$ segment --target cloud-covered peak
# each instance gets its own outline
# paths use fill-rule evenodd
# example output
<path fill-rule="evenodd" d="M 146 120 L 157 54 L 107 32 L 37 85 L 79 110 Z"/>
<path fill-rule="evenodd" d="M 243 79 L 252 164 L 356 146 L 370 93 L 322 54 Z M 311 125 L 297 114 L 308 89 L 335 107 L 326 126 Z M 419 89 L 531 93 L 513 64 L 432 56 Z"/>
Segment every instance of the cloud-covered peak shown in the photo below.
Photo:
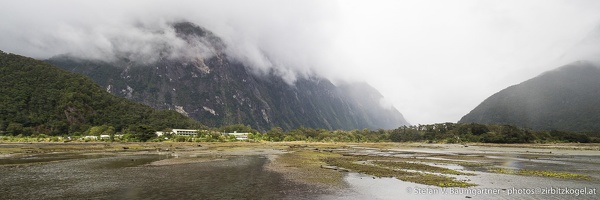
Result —
<path fill-rule="evenodd" d="M 231 60 L 242 62 L 256 73 L 275 73 L 285 78 L 287 83 L 294 83 L 298 77 L 317 75 L 335 81 L 365 81 L 376 88 L 414 123 L 431 123 L 456 120 L 494 91 L 521 82 L 542 72 L 574 61 L 595 56 L 596 42 L 585 41 L 578 47 L 573 47 L 600 23 L 600 1 L 587 0 L 557 1 L 534 0 L 528 1 L 487 1 L 465 0 L 454 1 L 434 0 L 398 1 L 380 0 L 376 1 L 270 0 L 202 0 L 198 1 L 176 0 L 81 1 L 77 0 L 0 1 L 0 50 L 40 58 L 69 54 L 92 59 L 125 59 L 148 62 L 164 58 L 178 58 L 188 56 L 212 56 L 217 52 L 223 52 Z M 189 29 L 211 31 L 225 45 L 223 51 L 210 40 L 189 44 L 190 39 L 179 37 L 172 23 L 188 21 L 203 29 Z"/>

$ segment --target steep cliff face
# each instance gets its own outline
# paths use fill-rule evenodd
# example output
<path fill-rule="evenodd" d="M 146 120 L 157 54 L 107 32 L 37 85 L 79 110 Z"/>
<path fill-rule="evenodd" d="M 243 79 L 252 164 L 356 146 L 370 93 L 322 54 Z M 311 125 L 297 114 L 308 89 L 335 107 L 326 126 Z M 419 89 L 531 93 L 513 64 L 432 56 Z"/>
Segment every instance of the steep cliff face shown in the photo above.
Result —
<path fill-rule="evenodd" d="M 582 131 L 600 131 L 600 125 L 600 94 L 600 68 L 592 63 L 580 61 L 544 73 L 536 77 L 519 84 L 507 88 L 493 95 L 487 99 L 460 120 L 461 123 L 472 122 L 490 124 L 508 124 L 535 129 L 549 130 Z"/>
<path fill-rule="evenodd" d="M 273 72 L 260 74 L 254 73 L 243 63 L 227 57 L 223 50 L 225 46 L 220 39 L 210 32 L 191 23 L 184 22 L 172 24 L 177 35 L 192 45 L 205 47 L 208 51 L 190 56 L 176 58 L 165 56 L 152 63 L 146 63 L 121 59 L 114 61 L 103 61 L 83 60 L 67 56 L 57 56 L 47 61 L 69 71 L 87 75 L 109 92 L 160 109 L 172 109 L 210 126 L 217 126 L 240 123 L 250 125 L 254 128 L 264 130 L 277 126 L 287 129 L 303 126 L 308 127 L 334 129 L 395 128 L 408 123 L 395 108 L 383 108 L 379 103 L 382 96 L 372 87 L 362 83 L 361 92 L 353 92 L 353 86 L 335 86 L 328 80 L 316 77 L 300 78 L 291 86 Z"/>

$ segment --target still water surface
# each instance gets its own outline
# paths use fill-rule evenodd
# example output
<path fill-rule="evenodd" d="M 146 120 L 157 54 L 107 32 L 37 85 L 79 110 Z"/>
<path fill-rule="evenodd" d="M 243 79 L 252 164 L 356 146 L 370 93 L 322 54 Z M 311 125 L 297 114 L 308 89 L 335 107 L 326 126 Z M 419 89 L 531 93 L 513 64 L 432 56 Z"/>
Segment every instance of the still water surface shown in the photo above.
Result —
<path fill-rule="evenodd" d="M 1 199 L 312 199 L 317 198 L 322 192 L 314 188 L 285 180 L 281 175 L 262 168 L 269 159 L 259 156 L 251 156 L 237 157 L 225 160 L 197 163 L 159 166 L 145 165 L 151 162 L 166 158 L 164 155 L 134 155 L 130 156 L 109 157 L 86 159 L 77 159 L 38 165 L 0 168 L 0 189 Z"/>
<path fill-rule="evenodd" d="M 442 188 L 400 181 L 394 178 L 378 178 L 353 172 L 345 173 L 345 180 L 348 187 L 334 191 L 321 189 L 287 180 L 281 174 L 265 169 L 265 165 L 270 161 L 263 154 L 257 155 L 240 155 L 206 162 L 164 165 L 148 165 L 153 162 L 169 158 L 169 155 L 149 154 L 113 154 L 107 155 L 64 153 L 56 153 L 32 155 L 24 157 L 6 157 L 0 159 L 0 199 L 328 199 L 450 199 L 599 199 L 596 193 L 589 195 L 556 194 L 508 195 L 509 189 L 546 188 L 582 188 L 599 190 L 600 176 L 598 165 L 600 158 L 596 152 L 576 152 L 572 155 L 554 153 L 538 158 L 527 158 L 527 154 L 512 156 L 514 153 L 488 155 L 488 159 L 499 156 L 496 160 L 508 160 L 502 165 L 535 170 L 568 171 L 589 175 L 593 180 L 577 180 L 497 174 L 477 170 L 477 176 L 469 176 L 470 181 L 479 185 L 470 189 L 500 189 L 501 193 L 478 195 L 459 193 L 447 194 L 443 193 L 427 194 L 418 194 L 419 189 L 425 188 L 441 192 Z M 374 150 L 368 150 L 372 153 L 379 153 Z"/>

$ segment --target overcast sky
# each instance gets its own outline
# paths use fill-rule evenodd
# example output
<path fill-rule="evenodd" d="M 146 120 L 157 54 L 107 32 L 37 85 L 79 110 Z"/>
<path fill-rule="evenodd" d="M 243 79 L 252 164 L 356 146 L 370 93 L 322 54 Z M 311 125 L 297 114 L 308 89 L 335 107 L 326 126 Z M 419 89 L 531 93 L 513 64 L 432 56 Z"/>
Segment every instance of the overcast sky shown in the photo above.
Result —
<path fill-rule="evenodd" d="M 169 45 L 175 48 L 183 48 L 171 32 L 160 32 L 170 21 L 187 20 L 205 27 L 221 37 L 227 43 L 229 53 L 257 69 L 279 68 L 283 77 L 292 82 L 298 76 L 314 73 L 335 81 L 366 81 L 377 89 L 413 124 L 444 122 L 456 122 L 486 98 L 498 91 L 580 58 L 572 55 L 590 55 L 578 51 L 578 47 L 600 24 L 600 0 L 499 0 L 495 1 L 441 0 L 389 1 L 267 0 L 162 1 L 150 0 L 104 1 L 56 0 L 0 0 L 0 50 L 38 58 L 47 58 L 54 55 L 68 53 L 89 58 L 109 57 L 118 52 L 135 52 L 152 55 L 155 45 Z"/>

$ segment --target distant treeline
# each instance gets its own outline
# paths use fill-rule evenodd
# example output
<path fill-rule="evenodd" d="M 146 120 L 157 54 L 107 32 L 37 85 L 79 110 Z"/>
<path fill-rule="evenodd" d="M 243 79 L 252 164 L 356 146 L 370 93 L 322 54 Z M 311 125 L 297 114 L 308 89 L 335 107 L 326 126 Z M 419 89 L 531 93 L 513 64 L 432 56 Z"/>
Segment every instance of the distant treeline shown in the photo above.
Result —
<path fill-rule="evenodd" d="M 557 131 L 542 131 L 526 129 L 508 125 L 487 125 L 472 123 L 459 124 L 455 123 L 438 123 L 440 124 L 404 126 L 390 130 L 370 130 L 366 129 L 349 131 L 339 130 L 332 131 L 324 129 L 318 129 L 301 127 L 290 131 L 285 131 L 281 128 L 277 127 L 265 132 L 260 132 L 248 126 L 240 124 L 200 130 L 196 136 L 164 136 L 158 137 L 155 133 L 156 129 L 148 126 L 131 126 L 118 132 L 111 126 L 94 126 L 83 132 L 77 134 L 72 138 L 81 138 L 87 135 L 91 136 L 110 135 L 110 139 L 105 141 L 120 141 L 124 142 L 147 141 L 159 142 L 163 141 L 186 142 L 217 142 L 238 141 L 232 136 L 226 136 L 220 133 L 230 133 L 236 131 L 240 133 L 249 133 L 247 141 L 252 142 L 270 141 L 274 142 L 285 141 L 332 142 L 418 142 L 441 143 L 550 143 L 558 142 L 593 143 L 600 143 L 600 133 L 581 133 Z M 64 141 L 67 135 L 61 137 L 38 134 L 34 134 L 29 136 L 19 135 L 10 132 L 4 131 L 5 137 L 0 138 L 0 141 Z M 171 131 L 166 128 L 161 131 Z"/>
<path fill-rule="evenodd" d="M 404 126 L 390 130 L 370 130 L 366 129 L 360 130 L 345 131 L 341 130 L 331 131 L 323 129 L 301 128 L 295 129 L 284 133 L 280 128 L 274 128 L 264 133 L 258 134 L 258 139 L 272 141 L 310 141 L 333 142 L 420 142 L 443 143 L 459 143 L 470 142 L 493 143 L 539 143 L 562 142 L 596 143 L 600 142 L 599 134 L 595 133 L 580 133 L 559 131 L 553 130 L 549 131 L 533 130 L 507 125 L 488 125 L 472 123 L 459 124 L 455 123 L 437 123 L 439 124 Z"/>

